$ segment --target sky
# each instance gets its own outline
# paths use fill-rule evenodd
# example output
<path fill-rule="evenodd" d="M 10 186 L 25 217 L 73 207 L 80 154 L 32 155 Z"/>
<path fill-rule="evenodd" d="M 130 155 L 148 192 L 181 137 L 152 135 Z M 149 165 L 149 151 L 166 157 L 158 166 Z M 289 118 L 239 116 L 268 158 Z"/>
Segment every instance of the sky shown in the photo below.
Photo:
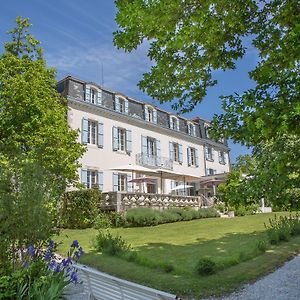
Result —
<path fill-rule="evenodd" d="M 36 39 L 40 40 L 44 51 L 44 56 L 48 65 L 57 69 L 57 79 L 59 80 L 68 75 L 72 75 L 81 79 L 98 83 L 112 90 L 121 92 L 131 97 L 157 105 L 172 112 L 169 102 L 162 105 L 138 89 L 137 84 L 145 72 L 149 71 L 151 63 L 147 56 L 147 43 L 131 53 L 126 53 L 122 50 L 118 50 L 113 44 L 113 32 L 118 29 L 115 20 L 116 10 L 113 0 L 53 0 L 49 1 L 35 0 L 11 0 L 2 2 L 0 12 L 0 53 L 3 53 L 3 43 L 10 40 L 6 32 L 13 27 L 16 16 L 28 17 L 33 25 L 30 31 Z M 258 60 L 257 52 L 250 45 L 245 57 L 237 62 L 237 69 L 229 71 L 217 71 L 213 74 L 218 81 L 217 85 L 209 89 L 206 98 L 191 112 L 183 116 L 187 118 L 199 116 L 210 121 L 214 114 L 222 113 L 220 95 L 228 95 L 234 93 L 240 93 L 254 86 L 253 82 L 248 77 L 248 72 L 254 68 Z M 237 156 L 250 153 L 250 150 L 243 146 L 229 142 L 233 163 Z"/>

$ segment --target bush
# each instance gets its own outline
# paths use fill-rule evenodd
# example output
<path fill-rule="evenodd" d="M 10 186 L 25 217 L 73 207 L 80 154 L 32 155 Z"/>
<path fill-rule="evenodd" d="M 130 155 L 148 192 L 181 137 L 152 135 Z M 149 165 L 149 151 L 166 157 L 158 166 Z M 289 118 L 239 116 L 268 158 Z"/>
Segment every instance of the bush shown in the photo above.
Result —
<path fill-rule="evenodd" d="M 127 211 L 126 216 L 126 222 L 127 222 L 129 226 L 150 226 L 157 225 L 161 223 L 162 223 L 162 218 L 160 212 L 149 208 L 132 208 Z"/>
<path fill-rule="evenodd" d="M 96 216 L 96 217 L 94 221 L 94 226 L 92 226 L 96 229 L 104 229 L 112 227 L 112 223 L 109 215 L 105 213 L 101 212 Z"/>
<path fill-rule="evenodd" d="M 95 239 L 95 247 L 97 251 L 105 253 L 111 255 L 120 256 L 131 250 L 131 245 L 128 244 L 121 236 L 117 235 L 118 236 L 114 236 L 108 231 L 103 231 L 99 230 L 97 235 Z"/>
<path fill-rule="evenodd" d="M 258 242 L 257 240 L 256 248 L 260 251 L 258 252 L 263 252 L 263 253 L 267 250 L 268 246 L 268 243 L 267 242 L 263 240 L 259 240 Z"/>
<path fill-rule="evenodd" d="M 216 263 L 210 258 L 206 258 L 204 257 L 200 259 L 199 259 L 196 266 L 196 270 L 199 275 L 204 276 L 210 275 L 215 273 L 217 269 Z"/>
<path fill-rule="evenodd" d="M 99 207 L 101 200 L 101 191 L 94 189 L 84 189 L 86 190 L 81 190 L 66 192 L 64 196 L 64 201 L 61 213 L 61 225 L 63 228 L 78 229 L 82 229 L 92 227 L 99 212 Z"/>

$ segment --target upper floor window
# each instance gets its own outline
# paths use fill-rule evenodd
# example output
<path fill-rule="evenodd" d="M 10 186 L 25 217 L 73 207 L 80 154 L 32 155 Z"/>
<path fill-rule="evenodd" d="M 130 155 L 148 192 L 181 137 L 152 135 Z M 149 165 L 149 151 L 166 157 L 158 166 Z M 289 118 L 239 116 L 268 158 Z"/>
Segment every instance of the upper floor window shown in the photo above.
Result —
<path fill-rule="evenodd" d="M 188 134 L 192 136 L 196 136 L 196 128 L 194 124 L 190 122 L 187 123 L 187 128 Z"/>
<path fill-rule="evenodd" d="M 157 123 L 157 113 L 156 108 L 155 110 L 152 106 L 146 105 L 145 104 L 144 112 L 145 116 L 145 120 L 152 123 Z"/>
<path fill-rule="evenodd" d="M 97 121 L 85 118 L 83 118 L 82 121 L 82 143 L 85 144 L 94 144 L 99 146 L 97 147 L 103 147 L 103 134 L 104 136 L 103 127 L 103 123 L 101 123 Z"/>
<path fill-rule="evenodd" d="M 221 151 L 219 151 L 219 163 L 222 164 L 226 164 L 225 152 Z"/>
<path fill-rule="evenodd" d="M 102 90 L 98 89 L 95 88 L 90 86 L 86 86 L 85 91 L 85 101 L 89 102 L 93 104 L 102 105 Z"/>
<path fill-rule="evenodd" d="M 82 169 L 81 172 L 81 181 L 86 187 L 87 188 L 92 188 L 99 189 L 103 190 L 103 172 L 99 172 L 98 170 L 88 169 Z"/>
<path fill-rule="evenodd" d="M 169 142 L 169 149 L 170 159 L 176 162 L 182 163 L 183 161 L 182 149 L 182 145 L 174 142 Z"/>
<path fill-rule="evenodd" d="M 204 125 L 204 130 L 205 138 L 210 138 L 209 133 L 209 126 L 208 125 Z"/>
<path fill-rule="evenodd" d="M 216 170 L 215 170 L 211 168 L 207 168 L 206 170 L 206 174 L 207 176 L 211 175 L 215 175 L 216 174 Z"/>
<path fill-rule="evenodd" d="M 205 148 L 206 160 L 214 161 L 212 160 L 214 160 L 213 149 L 214 148 L 210 147 L 206 146 Z"/>
<path fill-rule="evenodd" d="M 118 96 L 115 96 L 115 110 L 121 113 L 128 114 L 128 99 Z"/>
<path fill-rule="evenodd" d="M 170 128 L 173 130 L 179 131 L 179 120 L 178 118 L 174 116 L 170 116 L 170 120 L 169 118 L 170 124 Z"/>
<path fill-rule="evenodd" d="M 190 147 L 188 147 L 187 150 L 188 166 L 194 166 L 198 167 L 199 165 L 198 150 L 194 148 Z"/>
<path fill-rule="evenodd" d="M 127 130 L 123 128 L 117 127 L 113 127 L 113 150 L 118 151 L 118 150 L 121 151 L 128 152 L 128 153 L 132 151 L 132 134 L 131 130 Z"/>
<path fill-rule="evenodd" d="M 131 181 L 132 179 L 131 175 L 129 175 L 125 173 L 113 173 L 113 191 L 115 191 L 126 192 L 124 191 L 131 192 L 132 190 L 132 185 Z"/>

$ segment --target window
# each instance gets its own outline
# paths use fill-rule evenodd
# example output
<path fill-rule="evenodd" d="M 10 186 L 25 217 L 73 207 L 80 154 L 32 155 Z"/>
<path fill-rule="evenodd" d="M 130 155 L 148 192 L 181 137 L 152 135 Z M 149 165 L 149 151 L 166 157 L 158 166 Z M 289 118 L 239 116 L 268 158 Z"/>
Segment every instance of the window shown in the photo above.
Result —
<path fill-rule="evenodd" d="M 209 138 L 209 126 L 208 125 L 204 125 L 204 128 L 205 138 Z"/>
<path fill-rule="evenodd" d="M 103 138 L 104 134 L 103 127 L 103 123 L 98 122 L 94 120 L 86 119 L 88 118 L 83 118 L 82 121 L 82 143 L 85 144 L 91 144 L 98 145 L 98 147 L 103 148 Z"/>
<path fill-rule="evenodd" d="M 156 156 L 157 153 L 156 148 L 156 140 L 153 138 L 147 137 L 147 152 L 148 156 Z"/>
<path fill-rule="evenodd" d="M 188 160 L 188 165 L 190 166 L 194 166 L 198 167 L 199 166 L 198 151 L 197 149 L 190 147 L 187 148 Z"/>
<path fill-rule="evenodd" d="M 182 163 L 182 145 L 175 142 L 169 142 L 169 145 L 170 159 L 176 162 L 181 163 Z"/>
<path fill-rule="evenodd" d="M 95 89 L 91 89 L 90 92 L 90 97 L 91 101 L 90 102 L 94 104 L 96 103 L 97 91 Z"/>
<path fill-rule="evenodd" d="M 152 166 L 161 166 L 161 156 L 160 141 L 156 139 L 155 138 L 142 136 L 141 143 L 142 141 L 142 153 L 140 154 L 141 162 L 139 162 L 143 165 Z"/>
<path fill-rule="evenodd" d="M 211 147 L 206 146 L 205 148 L 206 154 L 206 160 L 214 161 L 212 160 L 214 160 L 213 153 L 213 148 Z"/>
<path fill-rule="evenodd" d="M 178 118 L 174 116 L 170 116 L 170 128 L 173 130 L 179 131 L 179 122 Z"/>
<path fill-rule="evenodd" d="M 103 172 L 97 171 L 99 170 L 87 169 L 82 169 L 81 172 L 81 182 L 87 187 L 85 188 L 94 189 L 99 189 L 103 190 Z"/>
<path fill-rule="evenodd" d="M 216 174 L 216 170 L 215 170 L 211 168 L 207 168 L 206 170 L 206 174 L 207 176 Z"/>
<path fill-rule="evenodd" d="M 85 101 L 89 102 L 93 104 L 102 105 L 102 90 L 90 87 L 91 86 L 86 86 L 85 91 Z"/>
<path fill-rule="evenodd" d="M 157 123 L 157 113 L 156 109 L 155 109 L 152 107 L 148 105 L 145 105 L 144 112 L 145 116 L 145 120 L 152 123 Z"/>
<path fill-rule="evenodd" d="M 117 127 L 113 127 L 113 149 L 114 151 L 118 151 L 131 152 L 132 150 L 132 134 L 131 130 L 127 130 L 123 128 Z"/>
<path fill-rule="evenodd" d="M 196 129 L 194 124 L 190 122 L 188 122 L 187 125 L 188 134 L 192 136 L 196 136 Z"/>
<path fill-rule="evenodd" d="M 225 153 L 223 151 L 219 151 L 219 163 L 222 164 L 226 164 L 226 162 Z"/>
<path fill-rule="evenodd" d="M 132 186 L 131 179 L 132 179 L 131 175 L 129 175 L 125 173 L 113 173 L 113 191 L 117 191 L 122 192 L 126 191 L 131 192 L 132 190 Z"/>
<path fill-rule="evenodd" d="M 121 113 L 128 114 L 128 100 L 124 98 L 119 96 L 115 96 L 115 110 Z"/>

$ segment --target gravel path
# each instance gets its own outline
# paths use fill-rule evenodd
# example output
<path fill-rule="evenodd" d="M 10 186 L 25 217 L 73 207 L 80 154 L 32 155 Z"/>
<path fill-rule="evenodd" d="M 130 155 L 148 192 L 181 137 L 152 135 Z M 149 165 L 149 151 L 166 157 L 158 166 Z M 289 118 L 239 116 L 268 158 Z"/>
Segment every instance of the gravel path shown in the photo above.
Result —
<path fill-rule="evenodd" d="M 229 300 L 300 300 L 300 254 L 290 261 L 286 263 L 281 267 L 274 272 L 268 275 L 263 278 L 252 284 L 248 284 L 238 291 L 233 293 L 229 296 L 216 299 Z"/>

